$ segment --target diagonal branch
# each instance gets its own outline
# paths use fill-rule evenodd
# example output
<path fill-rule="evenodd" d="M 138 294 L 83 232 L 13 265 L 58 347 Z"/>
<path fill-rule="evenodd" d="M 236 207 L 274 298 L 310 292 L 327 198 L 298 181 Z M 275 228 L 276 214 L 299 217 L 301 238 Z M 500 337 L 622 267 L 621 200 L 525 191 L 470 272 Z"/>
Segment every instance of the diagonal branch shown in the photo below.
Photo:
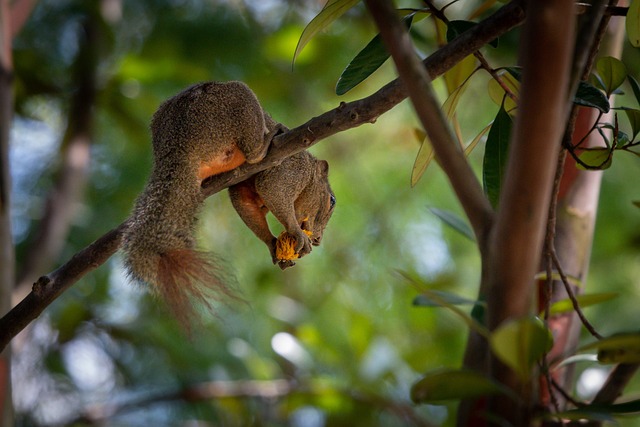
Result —
<path fill-rule="evenodd" d="M 19 303 L 4 316 L 0 320 L 0 351 L 23 329 L 33 320 L 39 316 L 55 299 L 85 275 L 97 268 L 105 262 L 118 250 L 126 222 L 116 228 L 110 231 L 76 254 L 66 263 L 54 271 L 45 276 L 40 277 L 34 284 L 31 292 Z"/>
<path fill-rule="evenodd" d="M 234 170 L 211 178 L 202 184 L 204 195 L 209 196 L 229 186 L 242 181 L 256 173 L 278 164 L 284 158 L 308 148 L 321 140 L 340 132 L 368 123 L 374 123 L 378 117 L 394 107 L 406 98 L 408 94 L 400 80 L 396 79 L 383 87 L 373 94 L 365 98 L 347 103 L 341 103 L 338 107 L 312 119 L 305 123 L 275 138 L 275 145 L 264 160 L 254 165 L 245 164 Z M 464 32 L 450 43 L 439 49 L 421 62 L 432 80 L 442 75 L 467 56 L 472 54 L 486 44 L 524 22 L 525 12 L 520 3 L 516 1 L 506 5 L 468 31 Z"/>
<path fill-rule="evenodd" d="M 469 219 L 481 249 L 485 246 L 486 234 L 491 224 L 493 212 L 488 200 L 484 195 L 483 191 L 460 146 L 455 140 L 430 83 L 430 78 L 418 58 L 405 27 L 399 19 L 391 2 L 367 0 L 366 4 L 375 21 L 383 40 L 395 63 L 399 76 L 407 91 L 422 124 L 429 137 L 441 167 L 445 172 Z"/>
<path fill-rule="evenodd" d="M 234 170 L 211 178 L 204 182 L 202 191 L 207 196 L 213 195 L 229 186 L 247 179 L 256 173 L 278 164 L 286 157 L 301 151 L 329 136 L 373 121 L 406 98 L 407 93 L 398 80 L 394 80 L 370 96 L 356 101 L 345 103 L 277 137 L 267 157 L 258 164 L 251 165 L 245 164 Z M 43 278 L 36 282 L 34 290 L 6 315 L 0 319 L 0 351 L 27 325 L 38 316 L 50 303 L 83 276 L 104 262 L 117 251 L 125 222 L 77 254 L 57 270 L 45 276 L 47 286 L 39 286 Z M 422 62 L 432 78 L 438 77 L 461 60 L 487 43 L 523 22 L 524 18 L 524 10 L 518 2 L 512 2 L 501 8 L 497 12 L 434 53 Z M 60 274 L 65 271 L 72 271 L 74 274 Z"/>

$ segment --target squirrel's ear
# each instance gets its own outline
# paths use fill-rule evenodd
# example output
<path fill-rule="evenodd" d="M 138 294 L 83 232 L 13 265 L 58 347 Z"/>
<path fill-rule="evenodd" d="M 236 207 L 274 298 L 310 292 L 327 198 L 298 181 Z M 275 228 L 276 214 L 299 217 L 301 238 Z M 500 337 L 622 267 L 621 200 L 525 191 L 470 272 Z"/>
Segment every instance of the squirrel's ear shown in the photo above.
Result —
<path fill-rule="evenodd" d="M 321 176 L 328 176 L 329 166 L 328 162 L 324 160 L 319 160 L 317 163 L 317 168 L 318 174 L 319 172 Z"/>

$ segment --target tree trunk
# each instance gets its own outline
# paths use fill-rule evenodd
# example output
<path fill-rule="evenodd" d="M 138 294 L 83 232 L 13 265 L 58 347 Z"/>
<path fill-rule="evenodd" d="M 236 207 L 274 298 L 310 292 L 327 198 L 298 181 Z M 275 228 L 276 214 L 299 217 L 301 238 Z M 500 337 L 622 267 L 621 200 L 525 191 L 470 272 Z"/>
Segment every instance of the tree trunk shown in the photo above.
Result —
<path fill-rule="evenodd" d="M 5 313 L 11 308 L 11 296 L 14 280 L 14 255 L 11 230 L 10 211 L 10 179 L 8 154 L 9 148 L 9 130 L 11 125 L 13 105 L 11 44 L 10 5 L 8 0 L 3 0 L 0 4 L 0 312 Z M 13 425 L 13 413 L 11 392 L 10 347 L 7 347 L 0 355 L 0 422 L 3 427 Z"/>

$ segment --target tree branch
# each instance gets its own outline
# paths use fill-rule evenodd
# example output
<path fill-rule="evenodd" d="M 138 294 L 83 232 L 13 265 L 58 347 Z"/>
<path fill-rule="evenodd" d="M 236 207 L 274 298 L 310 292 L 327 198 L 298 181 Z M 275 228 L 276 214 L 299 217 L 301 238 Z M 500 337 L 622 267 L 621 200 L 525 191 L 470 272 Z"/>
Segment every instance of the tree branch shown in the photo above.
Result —
<path fill-rule="evenodd" d="M 214 194 L 231 185 L 241 182 L 256 173 L 278 164 L 286 157 L 308 148 L 321 140 L 340 132 L 368 123 L 374 123 L 378 117 L 393 108 L 407 97 L 407 92 L 398 78 L 386 85 L 373 94 L 365 98 L 347 103 L 341 103 L 338 107 L 312 119 L 301 125 L 275 138 L 274 145 L 265 159 L 259 163 L 253 165 L 245 164 L 232 171 L 209 178 L 203 184 L 203 191 L 206 196 Z M 450 43 L 437 50 L 421 62 L 432 80 L 442 75 L 467 56 L 472 54 L 486 44 L 522 23 L 525 16 L 524 10 L 520 2 L 516 1 L 506 5 L 468 31 L 464 32 Z"/>
<path fill-rule="evenodd" d="M 534 290 L 534 276 L 540 265 L 540 258 L 554 174 L 561 141 L 568 115 L 568 101 L 573 94 L 568 91 L 572 61 L 575 17 L 573 0 L 530 0 L 527 4 L 527 17 L 520 46 L 520 58 L 523 69 L 519 109 L 511 138 L 507 167 L 490 245 L 488 272 L 488 282 L 481 287 L 487 291 L 489 328 L 493 330 L 506 320 L 526 316 L 531 313 Z M 490 401 L 489 410 L 501 415 L 514 425 L 529 425 L 530 408 L 522 408 L 509 399 L 498 397 Z M 515 391 L 526 402 L 530 401 L 532 387 L 521 382 L 518 376 L 492 356 L 492 376 Z"/>
<path fill-rule="evenodd" d="M 118 250 L 126 223 L 124 223 L 110 231 L 76 254 L 66 263 L 56 270 L 49 274 L 41 277 L 34 283 L 32 291 L 18 304 L 0 319 L 0 350 L 4 349 L 10 341 L 60 295 L 85 275 L 100 266 Z"/>
<path fill-rule="evenodd" d="M 232 185 L 245 180 L 256 173 L 278 164 L 286 157 L 301 151 L 323 139 L 342 131 L 372 122 L 406 98 L 406 92 L 397 78 L 368 97 L 353 102 L 345 103 L 275 138 L 274 145 L 265 159 L 258 164 L 251 165 L 245 164 L 232 171 L 212 177 L 204 182 L 202 190 L 205 196 L 210 196 Z M 4 348 L 17 333 L 38 316 L 56 298 L 84 275 L 106 261 L 118 248 L 125 222 L 77 254 L 57 270 L 45 277 L 46 286 L 39 285 L 40 279 L 34 286 L 34 290 L 6 315 L 0 319 L 0 351 Z M 520 24 L 524 19 L 524 10 L 518 2 L 511 2 L 483 21 L 425 59 L 423 63 L 430 76 L 434 78 L 442 74 L 468 55 L 477 50 L 485 44 Z M 73 274 L 61 274 L 65 271 L 73 271 Z"/>
<path fill-rule="evenodd" d="M 126 402 L 122 404 L 102 404 L 89 407 L 83 416 L 66 424 L 84 423 L 102 425 L 106 420 L 121 414 L 137 410 L 153 404 L 176 401 L 192 402 L 207 401 L 222 399 L 260 399 L 271 401 L 297 394 L 314 395 L 321 395 L 326 391 L 322 385 L 311 383 L 301 383 L 295 380 L 275 379 L 267 380 L 213 381 L 187 386 L 181 389 L 150 394 Z M 433 425 L 419 415 L 413 406 L 403 402 L 396 401 L 372 394 L 336 389 L 344 398 L 382 410 L 388 411 L 404 422 L 419 427 L 429 427 Z"/>
<path fill-rule="evenodd" d="M 76 214 L 78 202 L 81 198 L 89 175 L 91 157 L 90 150 L 92 141 L 94 115 L 96 98 L 96 71 L 98 66 L 97 45 L 100 37 L 98 19 L 95 13 L 85 18 L 79 36 L 80 48 L 73 65 L 74 77 L 77 86 L 71 99 L 67 122 L 67 128 L 63 137 L 60 157 L 61 163 L 53 188 L 47 198 L 44 210 L 36 231 L 30 242 L 17 277 L 14 297 L 26 295 L 29 287 L 42 271 L 50 270 L 64 246 L 72 221 Z"/>
<path fill-rule="evenodd" d="M 446 174 L 472 226 L 481 250 L 485 247 L 486 234 L 492 222 L 493 211 L 484 193 L 459 144 L 457 144 L 430 83 L 430 78 L 418 59 L 408 33 L 398 17 L 392 3 L 370 0 L 366 0 L 367 6 L 375 21 L 383 40 L 395 63 L 399 76 L 407 91 L 422 124 L 429 137 L 441 167 Z"/>

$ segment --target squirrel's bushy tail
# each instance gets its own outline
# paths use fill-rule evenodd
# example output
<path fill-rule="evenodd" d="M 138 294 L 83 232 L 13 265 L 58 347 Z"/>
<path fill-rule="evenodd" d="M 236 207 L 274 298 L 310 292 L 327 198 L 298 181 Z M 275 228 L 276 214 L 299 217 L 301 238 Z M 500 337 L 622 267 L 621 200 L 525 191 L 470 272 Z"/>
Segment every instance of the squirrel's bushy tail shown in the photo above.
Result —
<path fill-rule="evenodd" d="M 189 248 L 183 248 L 157 252 L 147 253 L 144 260 L 145 267 L 136 266 L 132 259 L 127 259 L 127 269 L 132 277 L 136 280 L 148 283 L 153 293 L 159 296 L 165 303 L 174 316 L 185 328 L 189 329 L 196 319 L 196 309 L 200 307 L 213 311 L 211 303 L 214 299 L 218 301 L 226 297 L 236 299 L 238 298 L 230 286 L 230 279 L 224 270 L 222 261 L 213 254 L 194 250 Z M 152 273 L 141 278 L 140 272 Z"/>
<path fill-rule="evenodd" d="M 202 252 L 191 249 L 175 249 L 157 255 L 157 273 L 156 282 L 152 284 L 160 296 L 166 303 L 176 318 L 184 325 L 189 326 L 193 318 L 195 307 L 200 303 L 211 310 L 211 300 L 219 300 L 223 297 L 238 298 L 228 284 L 230 279 L 222 267 L 223 262 L 212 253 Z"/>

